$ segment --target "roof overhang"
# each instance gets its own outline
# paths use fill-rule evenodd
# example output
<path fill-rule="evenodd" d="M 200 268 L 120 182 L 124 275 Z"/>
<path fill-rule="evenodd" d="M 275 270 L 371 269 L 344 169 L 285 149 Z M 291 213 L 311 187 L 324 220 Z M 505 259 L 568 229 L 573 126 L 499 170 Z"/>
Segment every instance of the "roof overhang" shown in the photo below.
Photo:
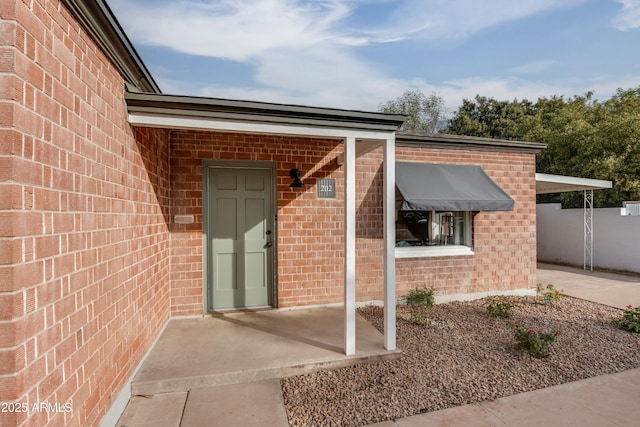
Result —
<path fill-rule="evenodd" d="M 546 147 L 546 144 L 531 142 L 486 138 L 446 134 L 433 134 L 417 132 L 399 131 L 396 136 L 396 145 L 408 147 L 421 147 L 455 149 L 485 151 L 520 152 L 536 154 Z"/>
<path fill-rule="evenodd" d="M 601 180 L 548 174 L 540 173 L 536 173 L 536 194 L 542 194 L 568 192 L 577 191 L 603 189 L 612 188 L 612 181 Z"/>
<path fill-rule="evenodd" d="M 127 104 L 129 121 L 132 125 L 176 129 L 212 130 L 255 133 L 314 136 L 333 138 L 341 138 L 353 136 L 361 140 L 376 140 L 385 139 L 393 135 L 406 117 L 402 115 L 282 104 L 212 98 L 142 93 L 126 93 L 125 97 Z"/>

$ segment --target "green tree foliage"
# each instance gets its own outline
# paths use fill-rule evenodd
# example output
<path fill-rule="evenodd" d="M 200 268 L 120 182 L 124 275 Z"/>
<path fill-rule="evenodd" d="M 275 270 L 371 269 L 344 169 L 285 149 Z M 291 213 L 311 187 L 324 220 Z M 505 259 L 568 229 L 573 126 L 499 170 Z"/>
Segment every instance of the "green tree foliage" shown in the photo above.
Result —
<path fill-rule="evenodd" d="M 603 104 L 603 117 L 602 122 L 598 129 L 598 138 L 602 143 L 602 149 L 597 152 L 597 168 L 605 174 L 606 178 L 614 182 L 614 188 L 609 191 L 611 200 L 615 201 L 619 207 L 618 201 L 631 200 L 640 200 L 640 87 L 632 90 L 618 90 L 616 95 Z"/>
<path fill-rule="evenodd" d="M 492 98 L 488 98 L 477 95 L 474 101 L 465 100 L 455 115 L 449 122 L 448 127 L 443 133 L 512 140 L 521 138 L 526 122 L 526 117 L 535 113 L 532 105 L 528 100 L 510 102 L 504 101 L 498 101 Z"/>
<path fill-rule="evenodd" d="M 432 133 L 436 132 L 442 123 L 446 112 L 443 99 L 434 93 L 427 95 L 417 90 L 408 90 L 396 99 L 383 103 L 379 105 L 379 111 L 384 113 L 401 114 L 407 115 L 407 117 L 400 130 L 425 132 Z"/>
<path fill-rule="evenodd" d="M 568 98 L 561 96 L 540 99 L 534 104 L 526 100 L 508 102 L 477 96 L 474 101 L 465 100 L 448 124 L 447 133 L 513 140 L 531 141 L 545 143 L 548 147 L 537 156 L 537 172 L 607 180 L 614 181 L 614 189 L 595 191 L 595 202 L 598 207 L 618 207 L 626 200 L 640 200 L 640 88 L 619 91 L 610 99 L 603 102 L 594 100 L 592 93 Z M 580 207 L 584 201 L 580 192 L 538 196 L 540 202 L 559 201 L 566 207 Z"/>

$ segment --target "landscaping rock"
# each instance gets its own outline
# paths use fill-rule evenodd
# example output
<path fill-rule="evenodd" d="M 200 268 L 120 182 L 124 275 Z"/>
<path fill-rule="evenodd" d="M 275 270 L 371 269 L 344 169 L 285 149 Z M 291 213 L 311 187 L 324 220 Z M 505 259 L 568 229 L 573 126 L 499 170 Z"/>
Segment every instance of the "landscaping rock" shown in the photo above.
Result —
<path fill-rule="evenodd" d="M 413 323 L 406 306 L 398 306 L 397 345 L 403 352 L 401 359 L 282 379 L 283 398 L 291 426 L 359 426 L 502 397 L 600 375 L 613 373 L 640 366 L 640 335 L 621 330 L 612 321 L 622 316 L 622 310 L 568 297 L 545 305 L 533 297 L 504 297 L 504 301 L 514 304 L 510 319 L 491 318 L 486 309 L 486 300 L 452 303 L 435 306 L 429 316 L 429 321 L 422 325 Z M 538 358 L 521 354 L 516 348 L 512 325 L 520 325 L 540 332 L 559 333 L 546 358 Z M 371 306 L 359 309 L 359 313 L 382 332 L 383 308 Z"/>

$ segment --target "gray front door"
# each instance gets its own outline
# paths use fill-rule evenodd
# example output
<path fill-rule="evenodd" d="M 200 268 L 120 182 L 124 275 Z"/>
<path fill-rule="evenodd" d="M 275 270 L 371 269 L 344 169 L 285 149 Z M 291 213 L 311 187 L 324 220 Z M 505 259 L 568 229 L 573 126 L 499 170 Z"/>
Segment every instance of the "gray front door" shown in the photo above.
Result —
<path fill-rule="evenodd" d="M 208 310 L 240 308 L 262 307 L 271 305 L 273 241 L 272 219 L 272 171 L 268 169 L 256 169 L 209 167 L 207 171 L 207 201 L 206 214 L 207 254 Z"/>

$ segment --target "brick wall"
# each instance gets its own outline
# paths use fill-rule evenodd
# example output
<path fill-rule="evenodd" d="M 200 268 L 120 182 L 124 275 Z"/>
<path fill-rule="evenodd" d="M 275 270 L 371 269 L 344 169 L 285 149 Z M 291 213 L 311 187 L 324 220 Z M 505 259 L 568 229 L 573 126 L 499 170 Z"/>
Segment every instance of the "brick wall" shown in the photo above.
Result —
<path fill-rule="evenodd" d="M 337 166 L 337 156 L 342 150 L 338 141 L 211 132 L 173 131 L 171 139 L 171 193 L 172 215 L 195 215 L 194 224 L 172 224 L 172 263 L 171 311 L 175 315 L 201 314 L 203 309 L 202 214 L 202 159 L 254 160 L 277 162 L 277 207 L 278 299 L 280 307 L 337 302 L 341 300 L 343 291 L 343 236 L 342 167 Z M 315 182 L 319 178 L 336 178 L 338 199 L 330 200 L 317 200 Z M 298 167 L 307 186 L 303 189 L 291 189 L 289 171 Z"/>
<path fill-rule="evenodd" d="M 0 221 L 0 402 L 73 404 L 71 413 L 39 412 L 0 414 L 0 426 L 96 426 L 169 316 L 168 132 L 139 130 L 135 138 L 127 122 L 122 77 L 57 0 L 7 1 L 0 8 Z"/>
<path fill-rule="evenodd" d="M 192 224 L 172 224 L 172 275 L 171 306 L 173 315 L 201 314 L 203 309 L 202 218 L 202 159 L 214 159 L 273 161 L 277 163 L 278 243 L 278 303 L 279 307 L 333 303 L 343 301 L 343 167 L 337 165 L 336 157 L 344 149 L 336 142 L 310 139 L 209 132 L 173 131 L 171 139 L 171 192 L 172 215 L 189 214 L 197 220 Z M 412 288 L 427 284 L 436 288 L 437 295 L 531 288 L 535 286 L 535 158 L 533 154 L 475 151 L 397 148 L 397 161 L 416 161 L 480 165 L 515 201 L 514 212 L 477 212 L 473 219 L 474 256 L 409 259 L 400 259 L 396 262 L 398 296 L 402 295 Z M 382 299 L 383 281 L 382 251 L 383 223 L 382 193 L 383 189 L 381 153 L 379 149 L 358 159 L 356 163 L 357 196 L 356 200 L 357 300 L 365 301 Z M 337 178 L 337 198 L 333 200 L 316 199 L 315 179 L 326 177 Z M 300 168 L 307 188 L 290 190 L 289 169 Z"/>
<path fill-rule="evenodd" d="M 473 214 L 473 233 L 474 255 L 470 256 L 400 259 L 396 260 L 396 280 L 398 297 L 413 288 L 426 285 L 434 287 L 437 295 L 455 294 L 533 288 L 536 283 L 536 217 L 535 194 L 535 158 L 533 154 L 445 149 L 397 147 L 396 160 L 401 161 L 479 165 L 504 190 L 515 200 L 514 211 L 498 212 L 481 212 Z M 358 246 L 358 285 L 365 299 L 381 299 L 382 269 L 378 263 L 382 253 L 382 203 L 381 198 L 382 186 L 381 155 L 378 150 L 358 159 L 359 189 L 362 200 L 358 218 L 359 241 Z M 367 182 L 372 182 L 375 189 L 366 189 Z"/>

